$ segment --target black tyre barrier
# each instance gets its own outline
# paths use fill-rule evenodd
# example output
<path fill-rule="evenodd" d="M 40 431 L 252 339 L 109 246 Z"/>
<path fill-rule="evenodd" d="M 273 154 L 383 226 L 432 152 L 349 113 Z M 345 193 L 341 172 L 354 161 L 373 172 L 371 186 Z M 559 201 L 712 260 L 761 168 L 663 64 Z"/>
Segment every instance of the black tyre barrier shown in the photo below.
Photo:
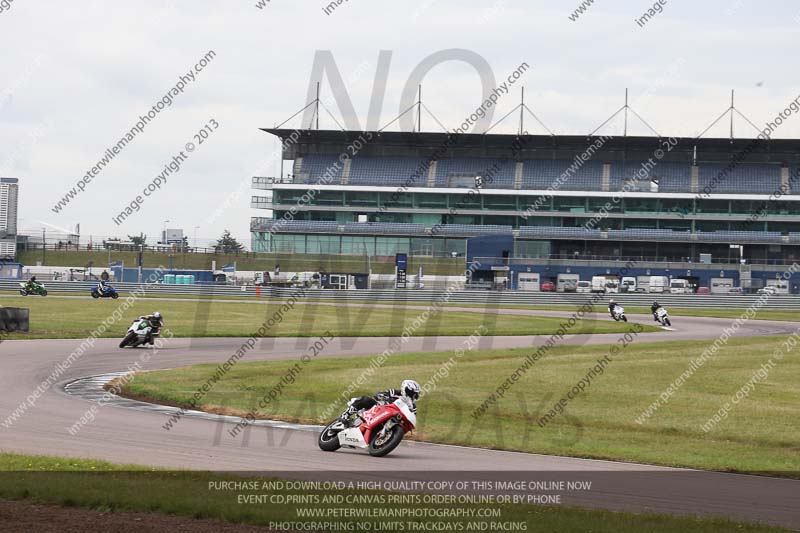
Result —
<path fill-rule="evenodd" d="M 21 331 L 25 332 L 29 331 L 29 308 L 4 307 L 0 307 L 0 331 L 9 332 Z"/>

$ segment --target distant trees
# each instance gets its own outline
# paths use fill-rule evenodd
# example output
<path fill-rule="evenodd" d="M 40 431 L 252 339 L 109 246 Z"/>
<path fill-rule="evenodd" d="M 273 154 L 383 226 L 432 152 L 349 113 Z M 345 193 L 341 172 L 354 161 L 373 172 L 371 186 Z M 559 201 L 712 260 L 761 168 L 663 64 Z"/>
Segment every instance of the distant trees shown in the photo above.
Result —
<path fill-rule="evenodd" d="M 214 246 L 215 253 L 226 253 L 228 254 L 233 253 L 237 254 L 244 250 L 244 246 L 235 238 L 231 235 L 230 231 L 226 229 L 221 236 L 216 242 Z"/>
<path fill-rule="evenodd" d="M 146 243 L 146 239 L 147 237 L 145 234 L 141 233 L 137 236 L 128 235 L 128 239 L 133 243 L 137 245 L 142 245 Z"/>

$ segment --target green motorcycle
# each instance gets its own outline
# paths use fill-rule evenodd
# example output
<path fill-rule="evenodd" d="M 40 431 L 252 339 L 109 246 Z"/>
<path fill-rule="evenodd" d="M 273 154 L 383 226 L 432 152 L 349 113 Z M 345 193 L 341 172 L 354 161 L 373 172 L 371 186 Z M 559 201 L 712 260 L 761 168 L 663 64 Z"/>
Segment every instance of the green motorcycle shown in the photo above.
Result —
<path fill-rule="evenodd" d="M 28 282 L 29 283 L 20 283 L 21 288 L 19 293 L 24 296 L 31 295 L 47 296 L 47 291 L 44 285 L 40 283 L 36 282 L 32 283 Z"/>

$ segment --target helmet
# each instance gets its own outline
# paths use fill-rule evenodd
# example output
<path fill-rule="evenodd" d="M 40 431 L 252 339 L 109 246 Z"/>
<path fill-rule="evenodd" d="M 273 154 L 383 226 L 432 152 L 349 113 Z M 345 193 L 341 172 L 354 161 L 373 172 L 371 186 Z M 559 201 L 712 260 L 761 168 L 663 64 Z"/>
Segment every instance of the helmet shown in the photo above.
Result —
<path fill-rule="evenodd" d="M 400 388 L 402 396 L 408 398 L 412 400 L 418 400 L 420 393 L 420 385 L 416 381 L 412 380 L 404 380 L 402 383 Z"/>
<path fill-rule="evenodd" d="M 659 305 L 657 301 L 654 301 L 652 305 L 654 307 L 659 307 Z"/>
<path fill-rule="evenodd" d="M 154 312 L 152 316 L 156 319 L 161 319 L 162 317 L 161 313 L 157 311 L 155 312 Z"/>
<path fill-rule="evenodd" d="M 616 301 L 614 299 L 610 299 L 609 302 L 610 306 L 612 304 L 616 304 Z"/>

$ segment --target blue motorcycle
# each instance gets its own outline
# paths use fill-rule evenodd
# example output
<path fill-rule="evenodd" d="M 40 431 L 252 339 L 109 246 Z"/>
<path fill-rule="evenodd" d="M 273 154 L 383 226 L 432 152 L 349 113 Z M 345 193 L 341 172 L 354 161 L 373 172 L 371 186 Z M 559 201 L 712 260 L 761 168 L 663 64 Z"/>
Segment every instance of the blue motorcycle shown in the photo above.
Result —
<path fill-rule="evenodd" d="M 100 289 L 99 286 L 93 286 L 91 290 L 91 294 L 93 298 L 108 298 L 117 299 L 119 296 L 118 292 L 111 286 L 106 285 L 103 289 Z"/>

